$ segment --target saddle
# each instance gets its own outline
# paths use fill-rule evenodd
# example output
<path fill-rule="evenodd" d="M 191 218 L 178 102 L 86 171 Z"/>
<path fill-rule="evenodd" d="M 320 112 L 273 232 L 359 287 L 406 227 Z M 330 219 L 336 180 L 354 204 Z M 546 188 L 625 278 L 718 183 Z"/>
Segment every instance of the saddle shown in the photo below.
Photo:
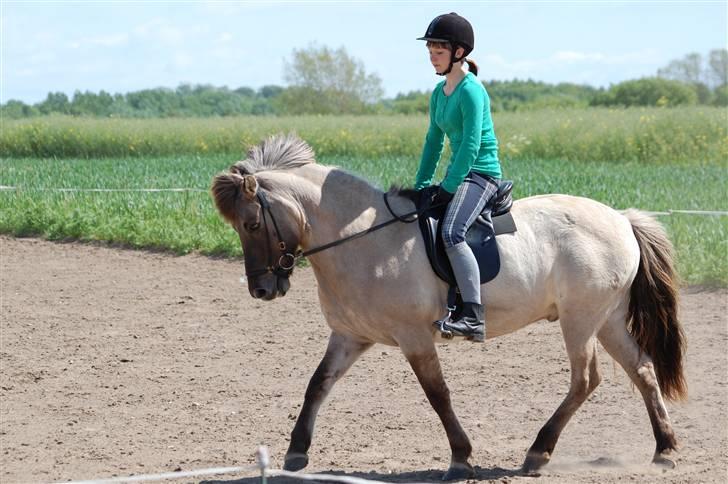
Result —
<path fill-rule="evenodd" d="M 511 193 L 513 186 L 513 182 L 508 180 L 501 180 L 496 194 L 493 199 L 483 210 L 466 234 L 466 241 L 475 256 L 479 266 L 481 285 L 497 277 L 500 269 L 500 259 L 496 239 L 497 235 L 516 232 L 517 227 L 510 211 L 513 202 Z M 418 219 L 430 263 L 435 273 L 453 288 L 457 286 L 452 268 L 446 253 L 440 229 L 440 220 L 444 217 L 446 206 L 432 207 L 420 215 Z"/>

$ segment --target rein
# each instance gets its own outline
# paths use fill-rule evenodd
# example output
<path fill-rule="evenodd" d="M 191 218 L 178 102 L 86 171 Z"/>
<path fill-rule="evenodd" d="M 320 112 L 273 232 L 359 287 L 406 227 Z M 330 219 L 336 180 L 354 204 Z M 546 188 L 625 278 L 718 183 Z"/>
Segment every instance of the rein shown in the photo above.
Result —
<path fill-rule="evenodd" d="M 385 205 L 394 218 L 353 234 L 306 251 L 297 250 L 295 254 L 288 252 L 286 245 L 282 238 L 278 225 L 272 212 L 268 201 L 262 190 L 258 190 L 256 195 L 261 205 L 262 216 L 266 232 L 266 236 L 268 243 L 266 247 L 270 248 L 270 231 L 268 230 L 266 212 L 268 213 L 273 224 L 278 240 L 278 246 L 281 252 L 277 267 L 272 265 L 270 254 L 268 259 L 269 264 L 266 268 L 256 270 L 246 273 L 246 277 L 257 276 L 269 272 L 281 277 L 286 278 L 290 276 L 296 263 L 301 259 L 364 236 L 381 229 L 396 222 L 409 223 L 415 222 L 423 212 L 443 204 L 432 205 L 426 204 L 422 209 L 409 212 L 403 215 L 399 215 L 394 212 L 388 200 L 388 193 L 383 194 Z"/>
<path fill-rule="evenodd" d="M 349 241 L 369 234 L 387 226 L 395 222 L 411 223 L 417 220 L 421 213 L 430 208 L 428 207 L 421 211 L 415 210 L 400 216 L 395 213 L 391 207 L 388 198 L 388 193 L 384 193 L 383 198 L 387 208 L 394 218 L 364 230 L 343 238 L 323 245 L 307 251 L 301 252 L 297 255 L 297 260 L 322 251 L 342 244 Z M 413 217 L 408 219 L 407 217 Z"/>

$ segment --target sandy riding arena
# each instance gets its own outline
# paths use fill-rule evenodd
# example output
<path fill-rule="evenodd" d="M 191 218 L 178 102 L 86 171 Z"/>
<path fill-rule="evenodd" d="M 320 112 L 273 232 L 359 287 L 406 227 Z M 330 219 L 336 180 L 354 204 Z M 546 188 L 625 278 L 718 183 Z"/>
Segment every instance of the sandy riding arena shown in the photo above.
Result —
<path fill-rule="evenodd" d="M 240 261 L 218 260 L 195 255 L 181 257 L 87 245 L 1 237 L 0 482 L 7 483 L 85 479 L 253 464 L 256 445 L 268 445 L 273 468 L 281 468 L 291 429 L 303 401 L 305 387 L 326 346 L 328 331 L 318 305 L 312 270 L 297 268 L 287 297 L 269 303 L 253 300 L 239 280 L 243 269 Z M 687 366 L 689 401 L 667 404 L 682 449 L 676 470 L 664 471 L 649 465 L 655 443 L 642 399 L 631 386 L 625 373 L 599 348 L 603 383 L 572 419 L 560 438 L 552 463 L 537 477 L 522 477 L 516 472 L 536 434 L 564 397 L 570 375 L 558 323 L 539 323 L 517 333 L 479 345 L 463 343 L 438 347 L 459 419 L 472 440 L 476 481 L 520 482 L 725 482 L 728 478 L 728 291 L 682 290 L 681 317 L 688 339 Z M 306 472 L 324 472 L 391 482 L 438 481 L 448 466 L 450 453 L 444 430 L 399 349 L 375 345 L 338 384 L 320 412 Z M 219 482 L 257 482 L 253 473 L 201 478 Z"/>

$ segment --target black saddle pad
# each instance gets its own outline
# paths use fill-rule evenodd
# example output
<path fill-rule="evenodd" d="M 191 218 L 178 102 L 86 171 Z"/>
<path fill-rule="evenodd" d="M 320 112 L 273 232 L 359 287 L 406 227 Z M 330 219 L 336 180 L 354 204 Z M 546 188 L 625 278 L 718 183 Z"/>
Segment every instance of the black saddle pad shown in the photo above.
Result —
<path fill-rule="evenodd" d="M 480 282 L 483 284 L 495 278 L 500 271 L 500 259 L 497 244 L 496 235 L 515 232 L 517 229 L 513 218 L 510 212 L 496 209 L 499 215 L 491 218 L 491 207 L 487 207 L 478 217 L 466 234 L 466 241 L 473 252 L 479 264 L 480 276 Z M 452 286 L 457 286 L 449 259 L 446 254 L 443 240 L 440 231 L 440 222 L 444 217 L 446 207 L 442 206 L 431 209 L 420 215 L 419 222 L 432 268 L 439 277 Z M 511 209 L 509 203 L 507 210 Z"/>

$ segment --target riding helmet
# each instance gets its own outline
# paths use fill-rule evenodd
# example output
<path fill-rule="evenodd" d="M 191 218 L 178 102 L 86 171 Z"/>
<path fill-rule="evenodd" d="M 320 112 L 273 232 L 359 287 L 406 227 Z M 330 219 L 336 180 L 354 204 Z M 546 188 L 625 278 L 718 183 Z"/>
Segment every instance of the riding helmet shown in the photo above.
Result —
<path fill-rule="evenodd" d="M 439 15 L 430 23 L 424 36 L 417 39 L 435 42 L 447 42 L 451 44 L 453 48 L 453 62 L 458 62 L 467 56 L 474 49 L 474 33 L 471 24 L 464 18 L 453 12 L 447 14 Z M 462 57 L 455 59 L 454 54 L 457 47 L 463 47 L 464 53 Z"/>

